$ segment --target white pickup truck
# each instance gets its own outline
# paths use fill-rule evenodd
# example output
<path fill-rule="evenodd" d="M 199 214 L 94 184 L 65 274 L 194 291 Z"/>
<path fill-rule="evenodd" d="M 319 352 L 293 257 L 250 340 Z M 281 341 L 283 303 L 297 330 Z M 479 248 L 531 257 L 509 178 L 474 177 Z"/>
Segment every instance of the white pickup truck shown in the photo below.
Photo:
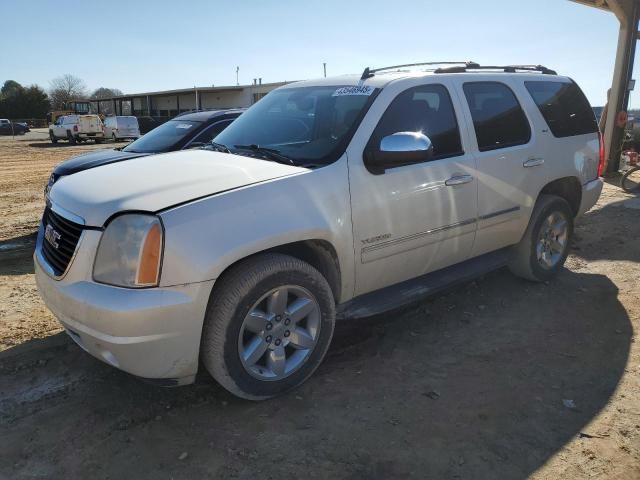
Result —
<path fill-rule="evenodd" d="M 276 89 L 245 112 L 204 149 L 169 153 L 101 166 L 62 178 L 53 185 L 39 231 L 35 254 L 35 273 L 40 294 L 74 340 L 89 353 L 115 367 L 168 386 L 192 382 L 201 362 L 218 382 L 239 397 L 265 399 L 295 387 L 310 376 L 325 356 L 333 335 L 336 318 L 374 315 L 446 286 L 505 265 L 518 276 L 534 281 L 548 281 L 562 269 L 572 239 L 574 218 L 591 208 L 600 196 L 604 156 L 595 117 L 585 96 L 573 81 L 541 66 L 482 67 L 472 63 L 413 71 L 401 68 L 366 70 L 362 74 L 295 83 Z"/>
<path fill-rule="evenodd" d="M 60 140 L 67 140 L 73 144 L 91 139 L 100 144 L 104 139 L 104 127 L 99 115 L 87 114 L 85 115 L 65 115 L 58 118 L 53 124 L 49 125 L 49 136 L 52 143 L 56 143 Z"/>

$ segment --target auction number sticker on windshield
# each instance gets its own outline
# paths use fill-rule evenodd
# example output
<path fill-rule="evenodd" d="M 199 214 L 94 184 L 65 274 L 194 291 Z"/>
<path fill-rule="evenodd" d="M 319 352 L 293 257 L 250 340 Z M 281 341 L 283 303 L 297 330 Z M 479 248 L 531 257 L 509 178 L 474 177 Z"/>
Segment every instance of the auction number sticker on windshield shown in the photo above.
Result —
<path fill-rule="evenodd" d="M 340 96 L 362 95 L 367 96 L 372 95 L 374 88 L 370 86 L 366 85 L 360 85 L 356 86 L 343 87 L 338 89 L 331 95 L 335 97 Z"/>
<path fill-rule="evenodd" d="M 192 124 L 185 123 L 181 123 L 176 126 L 176 128 L 181 129 L 187 129 L 191 128 Z"/>

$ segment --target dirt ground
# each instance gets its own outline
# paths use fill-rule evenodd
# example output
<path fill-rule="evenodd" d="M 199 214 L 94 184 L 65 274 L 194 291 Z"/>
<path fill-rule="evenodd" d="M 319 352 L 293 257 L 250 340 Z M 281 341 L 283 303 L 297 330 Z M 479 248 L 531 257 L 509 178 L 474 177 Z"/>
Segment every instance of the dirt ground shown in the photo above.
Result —
<path fill-rule="evenodd" d="M 0 138 L 0 454 L 0 478 L 182 479 L 211 478 L 341 478 L 352 479 L 441 478 L 640 479 L 640 349 L 634 333 L 640 326 L 640 202 L 608 184 L 596 208 L 579 221 L 567 269 L 550 284 L 530 284 L 501 270 L 399 312 L 339 324 L 329 356 L 314 376 L 296 392 L 268 402 L 254 403 L 234 399 L 205 375 L 195 385 L 171 390 L 152 386 L 113 369 L 84 353 L 66 337 L 36 294 L 31 257 L 36 226 L 43 207 L 43 188 L 51 168 L 63 159 L 91 149 L 113 146 L 52 146 L 36 133 L 15 139 Z"/>

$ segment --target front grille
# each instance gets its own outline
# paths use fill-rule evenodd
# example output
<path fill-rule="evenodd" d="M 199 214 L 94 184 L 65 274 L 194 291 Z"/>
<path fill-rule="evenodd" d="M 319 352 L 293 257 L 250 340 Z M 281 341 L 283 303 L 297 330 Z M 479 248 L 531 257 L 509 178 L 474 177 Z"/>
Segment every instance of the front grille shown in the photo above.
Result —
<path fill-rule="evenodd" d="M 45 237 L 42 241 L 42 254 L 56 276 L 61 276 L 66 270 L 74 254 L 83 229 L 82 225 L 70 221 L 64 218 L 47 207 L 43 216 L 43 224 L 45 231 Z"/>

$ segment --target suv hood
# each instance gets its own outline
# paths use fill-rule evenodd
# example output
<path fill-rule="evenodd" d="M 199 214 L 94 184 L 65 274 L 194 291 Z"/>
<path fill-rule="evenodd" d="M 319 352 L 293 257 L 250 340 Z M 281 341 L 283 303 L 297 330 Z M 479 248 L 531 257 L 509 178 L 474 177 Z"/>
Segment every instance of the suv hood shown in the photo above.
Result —
<path fill-rule="evenodd" d="M 88 226 L 101 227 L 112 214 L 124 211 L 146 211 L 153 212 L 202 197 L 281 177 L 307 172 L 306 168 L 296 167 L 259 159 L 224 153 L 201 150 L 189 150 L 146 157 L 132 162 L 118 162 L 83 171 L 62 178 L 52 186 L 49 199 L 56 205 L 83 218 Z"/>
<path fill-rule="evenodd" d="M 114 150 L 98 150 L 90 153 L 83 154 L 65 161 L 59 164 L 54 168 L 53 173 L 56 179 L 61 176 L 73 174 L 84 170 L 111 163 L 130 159 L 143 156 L 152 155 L 148 153 L 137 153 Z"/>

